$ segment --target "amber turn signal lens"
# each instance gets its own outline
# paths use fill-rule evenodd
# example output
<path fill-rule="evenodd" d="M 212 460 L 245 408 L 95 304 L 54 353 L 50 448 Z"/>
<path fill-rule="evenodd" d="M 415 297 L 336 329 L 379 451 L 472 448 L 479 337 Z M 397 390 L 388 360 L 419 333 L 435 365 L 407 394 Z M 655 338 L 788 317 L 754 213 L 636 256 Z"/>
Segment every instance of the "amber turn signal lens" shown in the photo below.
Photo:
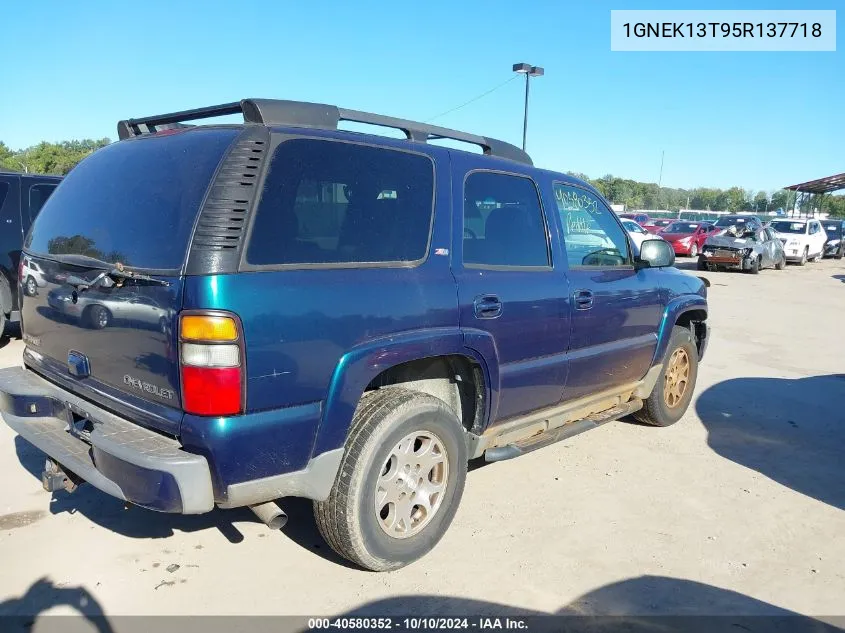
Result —
<path fill-rule="evenodd" d="M 180 322 L 180 332 L 182 340 L 207 341 L 233 341 L 238 339 L 237 328 L 233 318 L 222 316 L 190 315 L 183 315 Z"/>

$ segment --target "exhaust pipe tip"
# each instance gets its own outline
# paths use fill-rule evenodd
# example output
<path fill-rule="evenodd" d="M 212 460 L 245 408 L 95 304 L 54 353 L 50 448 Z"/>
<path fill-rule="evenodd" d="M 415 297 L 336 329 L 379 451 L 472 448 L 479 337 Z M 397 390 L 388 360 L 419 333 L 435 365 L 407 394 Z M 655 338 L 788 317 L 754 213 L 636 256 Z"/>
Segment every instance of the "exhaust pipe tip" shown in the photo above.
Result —
<path fill-rule="evenodd" d="M 288 519 L 287 514 L 273 501 L 249 506 L 259 519 L 272 530 L 279 530 L 285 526 Z"/>

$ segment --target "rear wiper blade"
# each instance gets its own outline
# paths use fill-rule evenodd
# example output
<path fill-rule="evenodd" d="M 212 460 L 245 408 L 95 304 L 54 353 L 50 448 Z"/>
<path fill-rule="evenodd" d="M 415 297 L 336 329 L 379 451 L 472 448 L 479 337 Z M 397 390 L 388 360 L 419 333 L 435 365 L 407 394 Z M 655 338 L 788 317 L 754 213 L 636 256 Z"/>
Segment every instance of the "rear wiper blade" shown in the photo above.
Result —
<path fill-rule="evenodd" d="M 130 279 L 140 281 L 144 281 L 160 285 L 167 286 L 171 285 L 169 281 L 157 278 L 147 275 L 126 270 L 120 263 L 117 267 L 105 272 L 105 274 L 112 278 L 125 279 Z"/>
<path fill-rule="evenodd" d="M 170 282 L 166 280 L 155 278 L 147 275 L 126 270 L 121 264 L 101 271 L 97 276 L 90 280 L 85 279 L 75 275 L 68 276 L 65 282 L 74 287 L 81 292 L 82 291 L 101 285 L 106 288 L 110 288 L 116 285 L 120 286 L 127 279 L 131 279 L 137 281 L 142 281 L 165 286 L 169 286 Z"/>

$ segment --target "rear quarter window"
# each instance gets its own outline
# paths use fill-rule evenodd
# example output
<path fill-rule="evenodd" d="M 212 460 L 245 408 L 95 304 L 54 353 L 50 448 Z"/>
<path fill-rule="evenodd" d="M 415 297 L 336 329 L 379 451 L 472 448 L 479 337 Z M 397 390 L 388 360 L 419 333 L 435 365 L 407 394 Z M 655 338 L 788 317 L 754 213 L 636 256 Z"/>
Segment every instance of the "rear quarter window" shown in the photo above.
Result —
<path fill-rule="evenodd" d="M 408 152 L 342 142 L 311 139 L 293 139 L 280 144 L 274 153 L 252 229 L 246 257 L 248 264 L 262 266 L 285 265 L 339 265 L 409 263 L 423 260 L 427 254 L 433 214 L 434 176 L 432 161 L 426 156 Z"/>

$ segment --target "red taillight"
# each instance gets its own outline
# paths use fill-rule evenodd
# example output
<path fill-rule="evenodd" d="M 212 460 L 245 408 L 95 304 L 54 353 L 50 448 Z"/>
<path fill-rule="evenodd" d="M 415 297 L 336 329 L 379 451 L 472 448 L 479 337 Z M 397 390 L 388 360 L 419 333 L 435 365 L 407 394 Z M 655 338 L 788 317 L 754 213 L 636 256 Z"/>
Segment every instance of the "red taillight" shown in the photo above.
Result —
<path fill-rule="evenodd" d="M 207 368 L 182 366 L 183 409 L 191 414 L 214 416 L 237 414 L 241 412 L 241 368 Z"/>
<path fill-rule="evenodd" d="M 243 412 L 244 393 L 243 382 L 243 342 L 238 321 L 234 316 L 218 313 L 208 314 L 187 314 L 180 318 L 179 354 L 181 375 L 183 409 L 188 413 L 207 416 L 235 415 Z"/>
<path fill-rule="evenodd" d="M 20 283 L 23 283 L 24 279 L 23 278 L 24 274 L 25 256 L 21 255 L 19 262 L 18 273 L 18 279 Z"/>

